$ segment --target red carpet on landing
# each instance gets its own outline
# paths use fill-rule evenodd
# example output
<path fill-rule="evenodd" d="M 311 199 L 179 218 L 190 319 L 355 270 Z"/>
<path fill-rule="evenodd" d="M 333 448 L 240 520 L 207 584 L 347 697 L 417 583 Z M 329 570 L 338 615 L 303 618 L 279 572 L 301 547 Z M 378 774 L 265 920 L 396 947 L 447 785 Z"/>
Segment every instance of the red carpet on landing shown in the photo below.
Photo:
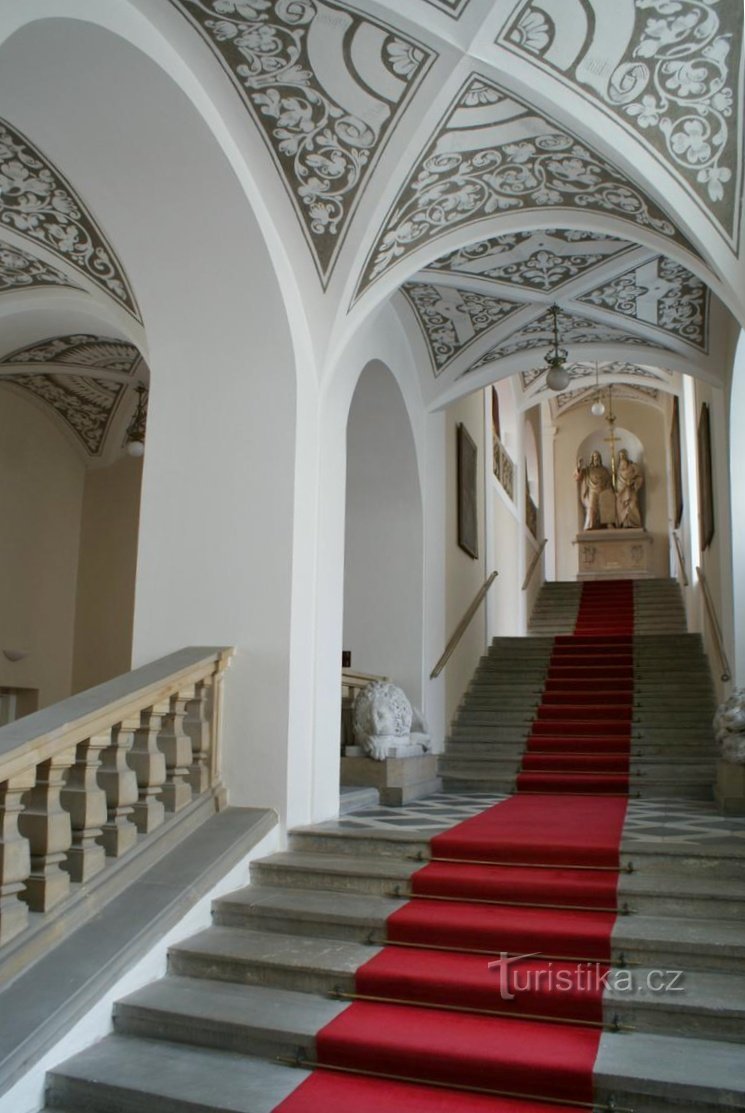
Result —
<path fill-rule="evenodd" d="M 627 581 L 584 584 L 574 636 L 555 638 L 543 695 L 527 741 L 515 795 L 430 840 L 432 860 L 411 877 L 411 900 L 387 920 L 387 945 L 356 972 L 357 999 L 317 1035 L 317 1069 L 276 1109 L 282 1113 L 375 1113 L 386 1106 L 396 1113 L 553 1113 L 584 1109 L 593 1101 L 593 1070 L 601 1033 L 603 981 L 611 960 L 611 935 L 616 918 L 619 851 L 627 804 L 633 689 L 633 584 Z"/>

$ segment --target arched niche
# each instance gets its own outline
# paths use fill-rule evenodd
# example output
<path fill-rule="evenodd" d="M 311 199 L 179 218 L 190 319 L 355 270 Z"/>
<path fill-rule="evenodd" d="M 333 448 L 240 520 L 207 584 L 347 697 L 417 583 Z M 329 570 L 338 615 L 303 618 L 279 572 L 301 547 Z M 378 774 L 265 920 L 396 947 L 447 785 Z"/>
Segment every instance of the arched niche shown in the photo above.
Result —
<path fill-rule="evenodd" d="M 586 465 L 594 452 L 598 452 L 604 465 L 613 473 L 620 450 L 625 449 L 632 460 L 644 470 L 644 447 L 639 437 L 628 429 L 615 426 L 615 458 L 613 459 L 606 429 L 594 430 L 583 439 L 577 449 L 577 459 L 582 458 Z M 646 522 L 646 493 L 643 486 L 638 495 L 643 522 Z M 578 530 L 583 527 L 584 514 L 580 506 L 578 512 Z"/>
<path fill-rule="evenodd" d="M 354 670 L 387 676 L 402 687 L 415 705 L 422 706 L 423 563 L 423 506 L 414 439 L 404 399 L 392 372 L 379 360 L 372 360 L 362 371 L 351 402 L 347 428 L 347 452 L 344 583 L 344 648 L 351 651 Z"/>
<path fill-rule="evenodd" d="M 223 768 L 232 803 L 273 805 L 287 814 L 290 777 L 308 784 L 299 751 L 308 751 L 312 713 L 291 706 L 292 638 L 301 636 L 301 624 L 292 627 L 296 444 L 298 398 L 293 333 L 265 239 L 243 189 L 213 133 L 182 90 L 151 59 L 123 39 L 88 22 L 54 18 L 25 26 L 0 49 L 0 97 L 5 115 L 47 154 L 83 195 L 124 264 L 142 312 L 151 382 L 143 478 L 133 644 L 135 666 L 189 644 L 236 646 L 237 652 L 226 687 Z M 304 423 L 313 423 L 313 404 L 302 407 Z M 297 737 L 289 742 L 291 718 Z"/>

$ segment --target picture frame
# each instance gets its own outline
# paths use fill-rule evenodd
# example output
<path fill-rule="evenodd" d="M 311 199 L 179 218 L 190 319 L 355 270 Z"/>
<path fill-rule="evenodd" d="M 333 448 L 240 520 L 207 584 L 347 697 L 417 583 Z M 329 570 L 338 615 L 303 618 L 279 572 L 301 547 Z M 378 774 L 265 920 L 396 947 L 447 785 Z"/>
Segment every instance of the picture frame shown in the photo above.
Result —
<path fill-rule="evenodd" d="M 670 439 L 671 473 L 673 497 L 674 528 L 679 529 L 682 520 L 684 508 L 682 469 L 679 397 L 673 396 L 673 403 Z"/>
<path fill-rule="evenodd" d="M 459 547 L 474 559 L 478 559 L 478 501 L 477 492 L 478 470 L 478 452 L 476 444 L 463 424 L 459 423 L 457 427 L 457 542 Z"/>
<path fill-rule="evenodd" d="M 710 413 L 708 404 L 702 403 L 697 430 L 698 450 L 699 507 L 700 521 L 701 551 L 706 550 L 711 543 L 715 532 L 711 445 Z"/>

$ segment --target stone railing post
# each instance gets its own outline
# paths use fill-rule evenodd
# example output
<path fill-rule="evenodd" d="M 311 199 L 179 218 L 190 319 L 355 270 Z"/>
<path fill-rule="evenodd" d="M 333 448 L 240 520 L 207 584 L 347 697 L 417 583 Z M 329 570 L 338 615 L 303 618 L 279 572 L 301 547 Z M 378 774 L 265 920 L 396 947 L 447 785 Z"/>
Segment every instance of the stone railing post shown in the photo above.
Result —
<path fill-rule="evenodd" d="M 22 810 L 21 796 L 34 785 L 35 772 L 33 768 L 0 784 L 0 946 L 25 929 L 28 921 L 28 906 L 19 897 L 25 886 L 31 870 L 30 848 L 28 840 L 20 834 L 18 821 Z"/>
<path fill-rule="evenodd" d="M 168 701 L 156 706 L 153 710 L 161 714 L 161 727 L 157 737 L 157 745 L 165 757 L 166 777 L 162 788 L 161 795 L 166 811 L 175 813 L 190 803 L 192 798 L 192 789 L 189 779 L 189 768 L 192 762 L 192 743 L 184 728 L 184 723 L 189 693 L 189 689 L 172 696 Z"/>
<path fill-rule="evenodd" d="M 98 770 L 97 779 L 106 796 L 107 816 L 102 828 L 102 844 L 107 857 L 120 857 L 137 842 L 138 832 L 133 820 L 133 805 L 137 802 L 139 793 L 135 771 L 128 765 L 127 756 L 134 742 L 134 730 L 124 728 L 121 723 L 112 728 L 108 746 L 101 752 L 101 764 Z"/>
<path fill-rule="evenodd" d="M 37 766 L 35 784 L 24 796 L 24 809 L 19 818 L 19 831 L 29 840 L 31 853 L 31 870 L 25 887 L 24 898 L 32 911 L 47 912 L 67 896 L 70 888 L 70 876 L 60 867 L 72 843 L 72 828 L 69 814 L 63 809 L 60 798 L 65 772 L 75 761 L 75 748 L 60 751 Z"/>
<path fill-rule="evenodd" d="M 103 826 L 107 819 L 107 803 L 105 791 L 99 785 L 97 779 L 101 753 L 108 745 L 111 739 L 108 732 L 81 741 L 76 747 L 75 760 L 60 795 L 62 807 L 70 814 L 72 829 L 72 845 L 63 866 L 74 882 L 86 882 L 105 867 L 105 850 L 99 841 Z"/>
<path fill-rule="evenodd" d="M 159 796 L 166 777 L 166 758 L 157 745 L 157 737 L 161 728 L 163 716 L 150 707 L 143 710 L 140 714 L 122 722 L 122 729 L 134 729 L 134 743 L 128 755 L 129 763 L 136 773 L 139 794 L 133 810 L 133 819 L 139 833 L 148 834 L 164 823 L 165 813 L 164 805 Z"/>
<path fill-rule="evenodd" d="M 193 694 L 186 700 L 186 715 L 184 721 L 184 729 L 191 741 L 192 753 L 192 762 L 189 769 L 189 778 L 193 791 L 197 794 L 204 792 L 210 786 L 211 714 L 211 705 L 213 694 L 212 676 L 195 684 Z"/>

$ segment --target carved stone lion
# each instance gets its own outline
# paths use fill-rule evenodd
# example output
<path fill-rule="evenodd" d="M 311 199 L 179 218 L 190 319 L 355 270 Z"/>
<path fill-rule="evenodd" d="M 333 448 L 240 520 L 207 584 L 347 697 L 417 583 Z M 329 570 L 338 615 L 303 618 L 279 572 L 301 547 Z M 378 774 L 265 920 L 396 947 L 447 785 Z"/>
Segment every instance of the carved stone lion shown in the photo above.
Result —
<path fill-rule="evenodd" d="M 718 707 L 713 722 L 715 736 L 720 748 L 720 755 L 723 761 L 733 764 L 745 765 L 745 689 L 739 688 L 734 690 L 731 696 Z"/>
<path fill-rule="evenodd" d="M 371 758 L 381 761 L 387 757 L 391 748 L 413 743 L 421 746 L 422 750 L 429 749 L 429 739 L 426 733 L 416 733 L 412 738 L 412 724 L 417 732 L 427 729 L 420 716 L 416 713 L 402 689 L 389 682 L 373 681 L 357 694 L 353 711 L 353 725 L 356 744 Z"/>

